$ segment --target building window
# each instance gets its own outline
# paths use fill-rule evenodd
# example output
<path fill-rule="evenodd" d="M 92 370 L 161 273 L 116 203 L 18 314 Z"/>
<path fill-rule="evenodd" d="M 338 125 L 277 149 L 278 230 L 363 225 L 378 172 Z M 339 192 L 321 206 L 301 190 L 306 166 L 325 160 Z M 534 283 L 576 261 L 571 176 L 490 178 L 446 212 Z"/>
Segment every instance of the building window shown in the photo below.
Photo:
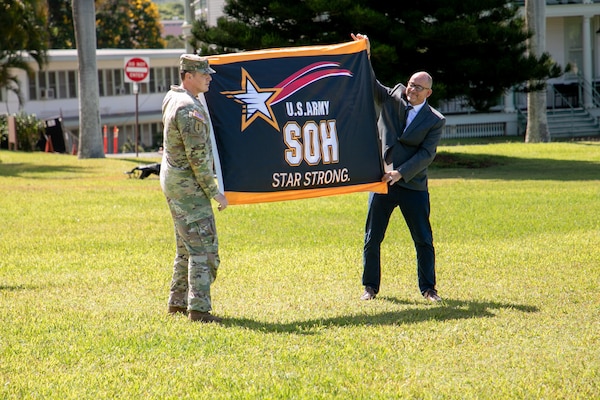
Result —
<path fill-rule="evenodd" d="M 40 91 L 36 97 L 38 99 L 40 99 L 42 96 L 43 98 L 41 91 L 46 89 L 45 88 L 47 87 L 47 83 L 46 76 L 45 72 L 39 72 L 38 75 L 39 80 L 38 81 L 38 87 Z"/>
<path fill-rule="evenodd" d="M 67 74 L 68 94 L 68 98 L 77 98 L 77 87 L 76 72 L 74 71 L 68 71 Z"/>
<path fill-rule="evenodd" d="M 128 88 L 124 83 L 124 78 L 123 74 L 124 74 L 123 70 L 117 69 L 110 71 L 113 73 L 114 77 L 115 95 L 124 95 L 128 93 Z"/>
<path fill-rule="evenodd" d="M 68 85 L 66 75 L 67 75 L 67 71 L 58 71 L 58 90 L 55 96 L 59 99 L 68 98 L 68 94 L 67 85 Z"/>
<path fill-rule="evenodd" d="M 28 93 L 30 101 L 39 100 L 66 99 L 69 98 L 77 98 L 77 90 L 76 71 L 71 70 L 69 71 L 37 71 L 28 81 Z"/>
<path fill-rule="evenodd" d="M 63 70 L 61 71 L 37 71 L 28 81 L 28 96 L 26 100 L 33 101 L 38 100 L 69 99 L 78 98 L 78 70 Z M 98 85 L 100 97 L 124 95 L 133 95 L 133 83 L 125 82 L 124 69 L 98 69 Z M 167 93 L 171 85 L 178 85 L 180 80 L 178 67 L 159 67 L 150 69 L 150 78 L 148 83 L 139 83 L 139 94 Z M 6 91 L 0 94 L 0 99 L 6 99 Z"/>
<path fill-rule="evenodd" d="M 149 84 L 147 83 L 138 83 L 139 87 L 139 93 L 141 94 L 145 94 L 149 93 Z"/>
<path fill-rule="evenodd" d="M 172 67 L 171 70 L 172 74 L 172 78 L 170 83 L 168 84 L 171 85 L 175 85 L 179 84 L 180 80 L 180 78 L 179 69 L 176 67 Z"/>
<path fill-rule="evenodd" d="M 581 17 L 566 17 L 564 20 L 565 37 L 566 63 L 570 63 L 573 67 L 572 73 L 578 74 L 583 66 L 583 50 L 582 46 L 583 40 L 582 36 L 581 21 Z"/>
<path fill-rule="evenodd" d="M 38 95 L 37 88 L 39 87 L 38 82 L 39 77 L 39 73 L 35 73 L 29 80 L 29 100 L 36 100 L 38 99 Z"/>
<path fill-rule="evenodd" d="M 113 96 L 115 93 L 114 87 L 115 89 L 114 83 L 113 70 L 105 70 L 105 87 L 106 93 L 105 91 L 106 96 Z"/>
<path fill-rule="evenodd" d="M 99 92 L 99 96 L 102 97 L 105 95 L 104 84 L 104 70 L 98 70 L 98 76 Z"/>
<path fill-rule="evenodd" d="M 152 145 L 155 149 L 156 148 L 162 147 L 163 141 L 163 134 L 162 123 L 152 123 L 151 125 L 152 141 Z"/>
<path fill-rule="evenodd" d="M 57 72 L 55 71 L 49 71 L 47 72 L 48 76 L 48 87 L 47 85 L 46 90 L 45 97 L 43 94 L 42 97 L 43 98 L 51 100 L 57 98 L 57 78 L 56 80 Z"/>
<path fill-rule="evenodd" d="M 154 75 L 156 87 L 155 88 L 155 92 L 160 93 L 165 93 L 167 90 L 167 88 L 165 80 L 165 68 L 156 68 L 155 71 L 155 77 Z"/>
<path fill-rule="evenodd" d="M 155 93 L 158 91 L 156 87 L 156 79 L 157 71 L 161 70 L 160 69 L 154 68 L 150 68 L 149 87 L 149 89 L 151 93 Z"/>
<path fill-rule="evenodd" d="M 179 75 L 178 68 L 174 67 L 162 67 L 158 68 L 150 68 L 150 76 L 149 83 L 140 84 L 140 93 L 166 93 L 170 88 L 171 84 L 176 84 L 179 80 Z"/>

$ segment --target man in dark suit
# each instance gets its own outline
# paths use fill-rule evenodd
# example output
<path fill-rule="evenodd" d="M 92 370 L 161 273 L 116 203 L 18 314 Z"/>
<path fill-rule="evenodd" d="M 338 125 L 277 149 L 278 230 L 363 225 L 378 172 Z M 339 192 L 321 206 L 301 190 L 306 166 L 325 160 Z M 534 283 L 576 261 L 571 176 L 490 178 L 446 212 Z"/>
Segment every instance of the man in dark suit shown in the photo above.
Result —
<path fill-rule="evenodd" d="M 398 84 L 393 88 L 388 88 L 377 81 L 373 72 L 372 79 L 374 99 L 380 111 L 377 124 L 382 143 L 386 171 L 382 179 L 389 182 L 388 194 L 371 193 L 365 231 L 363 258 L 363 274 L 362 281 L 365 289 L 361 299 L 366 300 L 374 299 L 379 291 L 381 278 L 380 249 L 392 213 L 396 207 L 400 208 L 413 239 L 416 251 L 418 282 L 419 289 L 424 298 L 433 302 L 442 301 L 436 290 L 435 257 L 432 229 L 430 223 L 430 204 L 427 171 L 428 167 L 434 159 L 445 122 L 445 117 L 427 103 L 427 99 L 432 93 L 432 78 L 428 73 L 421 71 L 412 75 L 406 86 Z M 355 40 L 368 39 L 364 34 L 351 35 Z"/>

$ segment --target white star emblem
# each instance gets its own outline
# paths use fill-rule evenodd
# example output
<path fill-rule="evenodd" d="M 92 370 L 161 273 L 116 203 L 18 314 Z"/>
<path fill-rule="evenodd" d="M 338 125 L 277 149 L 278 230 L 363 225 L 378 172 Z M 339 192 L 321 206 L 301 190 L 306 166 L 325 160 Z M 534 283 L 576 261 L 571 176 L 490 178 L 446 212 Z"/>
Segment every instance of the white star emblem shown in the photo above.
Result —
<path fill-rule="evenodd" d="M 246 70 L 242 68 L 242 90 L 238 91 L 229 91 L 221 93 L 243 105 L 242 121 L 241 128 L 242 132 L 253 122 L 258 118 L 261 118 L 279 131 L 279 127 L 271 107 L 271 103 L 281 90 L 280 88 L 275 88 L 263 89 L 259 87 Z"/>

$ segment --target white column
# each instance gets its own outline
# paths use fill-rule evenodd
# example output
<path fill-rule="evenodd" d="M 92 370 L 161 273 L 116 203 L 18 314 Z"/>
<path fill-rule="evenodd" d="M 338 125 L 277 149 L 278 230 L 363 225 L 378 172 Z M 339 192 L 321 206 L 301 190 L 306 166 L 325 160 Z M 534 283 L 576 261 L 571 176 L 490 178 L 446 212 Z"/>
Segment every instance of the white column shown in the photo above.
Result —
<path fill-rule="evenodd" d="M 583 77 L 584 81 L 583 86 L 583 101 L 584 107 L 588 109 L 593 107 L 592 88 L 593 71 L 592 58 L 591 24 L 590 23 L 591 17 L 586 14 L 583 18 L 583 68 Z"/>
<path fill-rule="evenodd" d="M 507 113 L 512 113 L 516 112 L 515 104 L 514 99 L 514 91 L 511 87 L 511 89 L 507 90 L 504 96 L 504 112 Z"/>
<path fill-rule="evenodd" d="M 194 20 L 193 11 L 190 2 L 192 0 L 184 0 L 184 21 L 182 27 L 182 31 L 186 49 L 186 53 L 192 53 L 194 50 L 189 41 L 191 39 L 192 35 L 191 36 L 192 23 Z"/>

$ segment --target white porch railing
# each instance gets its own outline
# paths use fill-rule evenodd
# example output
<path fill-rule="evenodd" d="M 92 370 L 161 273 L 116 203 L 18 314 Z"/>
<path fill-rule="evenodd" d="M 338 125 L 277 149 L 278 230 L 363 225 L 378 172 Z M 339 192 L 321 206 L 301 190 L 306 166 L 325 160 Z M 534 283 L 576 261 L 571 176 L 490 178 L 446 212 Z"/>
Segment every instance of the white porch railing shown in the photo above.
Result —
<path fill-rule="evenodd" d="M 503 122 L 491 122 L 489 123 L 479 123 L 455 125 L 448 125 L 444 128 L 443 137 L 444 139 L 465 138 L 475 138 L 488 137 L 505 136 L 507 135 L 506 128 L 506 124 Z"/>

